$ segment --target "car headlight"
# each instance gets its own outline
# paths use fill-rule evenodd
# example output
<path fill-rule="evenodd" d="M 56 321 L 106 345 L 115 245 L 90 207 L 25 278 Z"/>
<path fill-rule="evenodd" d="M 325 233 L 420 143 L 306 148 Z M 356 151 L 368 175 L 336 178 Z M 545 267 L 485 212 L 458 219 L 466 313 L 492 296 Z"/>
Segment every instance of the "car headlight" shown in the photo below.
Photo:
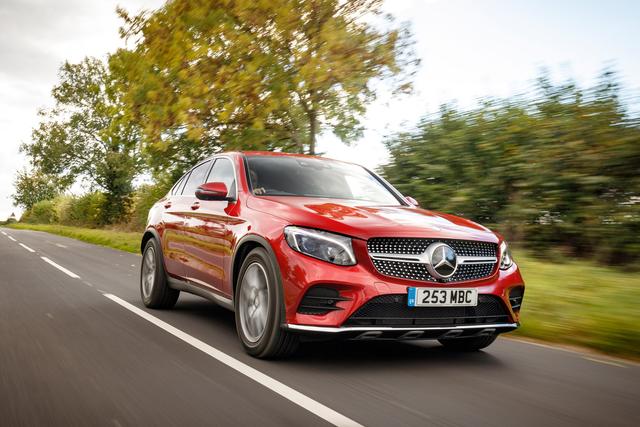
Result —
<path fill-rule="evenodd" d="M 289 226 L 284 229 L 285 238 L 290 247 L 299 252 L 321 260 L 344 266 L 356 264 L 355 257 L 353 251 L 351 238 L 327 232 L 311 229 Z"/>
<path fill-rule="evenodd" d="M 510 253 L 507 243 L 503 241 L 500 246 L 501 259 L 500 260 L 500 268 L 501 270 L 505 270 L 509 268 L 513 265 L 513 260 Z"/>

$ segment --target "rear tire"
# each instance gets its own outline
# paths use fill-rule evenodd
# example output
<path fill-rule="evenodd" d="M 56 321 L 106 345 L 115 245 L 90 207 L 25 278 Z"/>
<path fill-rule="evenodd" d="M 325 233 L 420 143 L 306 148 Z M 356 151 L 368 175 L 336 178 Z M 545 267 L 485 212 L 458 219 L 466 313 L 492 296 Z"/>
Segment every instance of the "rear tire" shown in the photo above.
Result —
<path fill-rule="evenodd" d="M 446 348 L 454 351 L 469 352 L 477 351 L 487 347 L 493 343 L 496 339 L 498 335 L 489 335 L 485 336 L 464 338 L 457 338 L 443 339 L 437 340 Z"/>
<path fill-rule="evenodd" d="M 180 291 L 169 287 L 167 275 L 165 271 L 162 253 L 157 240 L 153 238 L 146 243 L 141 264 L 140 283 L 140 291 L 142 300 L 145 306 L 154 309 L 168 309 L 173 307 L 176 303 L 179 297 Z"/>
<path fill-rule="evenodd" d="M 283 330 L 281 326 L 285 320 L 283 291 L 278 279 L 277 265 L 264 248 L 254 248 L 244 260 L 239 273 L 234 297 L 235 319 L 237 332 L 245 350 L 249 354 L 258 358 L 280 358 L 288 356 L 295 352 L 299 344 L 298 336 L 288 331 Z"/>

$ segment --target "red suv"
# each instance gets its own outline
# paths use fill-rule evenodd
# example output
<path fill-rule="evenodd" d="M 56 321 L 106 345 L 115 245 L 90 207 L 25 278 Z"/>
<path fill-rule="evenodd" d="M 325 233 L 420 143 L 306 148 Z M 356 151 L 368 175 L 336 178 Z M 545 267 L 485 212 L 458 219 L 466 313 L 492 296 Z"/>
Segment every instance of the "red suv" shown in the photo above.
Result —
<path fill-rule="evenodd" d="M 462 218 L 418 208 L 415 200 L 405 197 L 379 176 L 361 166 L 318 157 L 265 152 L 220 153 L 196 165 L 175 184 L 169 193 L 151 208 L 142 242 L 141 295 L 146 307 L 169 308 L 175 304 L 181 290 L 208 298 L 234 311 L 238 335 L 247 352 L 258 357 L 279 357 L 292 352 L 301 339 L 328 337 L 355 339 L 435 339 L 455 350 L 476 350 L 490 345 L 500 333 L 517 329 L 525 284 L 504 240 L 487 228 Z"/>

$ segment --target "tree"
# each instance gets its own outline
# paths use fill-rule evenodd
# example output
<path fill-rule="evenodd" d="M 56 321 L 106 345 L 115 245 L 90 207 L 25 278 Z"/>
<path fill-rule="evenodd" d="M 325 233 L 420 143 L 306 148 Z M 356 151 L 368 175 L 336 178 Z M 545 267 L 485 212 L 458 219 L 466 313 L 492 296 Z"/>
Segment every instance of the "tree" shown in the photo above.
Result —
<path fill-rule="evenodd" d="M 51 91 L 56 104 L 52 109 L 40 112 L 41 122 L 33 131 L 31 143 L 22 145 L 23 151 L 27 153 L 34 167 L 46 174 L 57 176 L 59 181 L 68 185 L 78 179 L 85 179 L 93 186 L 105 191 L 106 201 L 103 220 L 107 223 L 119 221 L 125 216 L 133 189 L 132 182 L 139 170 L 140 157 L 138 148 L 139 130 L 126 117 L 120 94 L 117 89 L 113 77 L 100 60 L 87 58 L 78 64 L 65 63 L 60 70 L 60 82 Z"/>
<path fill-rule="evenodd" d="M 19 171 L 14 182 L 15 191 L 12 197 L 15 205 L 23 207 L 25 211 L 29 210 L 36 203 L 44 200 L 48 200 L 54 198 L 67 187 L 57 179 L 57 177 L 45 174 L 43 172 L 36 170 L 30 173 L 25 170 Z"/>
<path fill-rule="evenodd" d="M 119 13 L 124 20 L 123 36 L 136 42 L 133 50 L 120 50 L 111 59 L 112 66 L 128 76 L 122 84 L 132 116 L 143 128 L 148 150 L 163 151 L 185 143 L 196 151 L 218 151 L 224 149 L 281 149 L 315 153 L 317 135 L 327 129 L 347 142 L 362 133 L 361 120 L 367 105 L 377 96 L 372 84 L 381 80 L 388 81 L 395 92 L 411 91 L 410 79 L 418 61 L 413 57 L 409 30 L 396 26 L 388 15 L 382 24 L 373 25 L 373 19 L 381 16 L 381 0 L 277 0 L 265 1 L 243 0 L 172 0 L 156 11 L 132 16 L 119 8 Z"/>
<path fill-rule="evenodd" d="M 383 174 L 403 192 L 416 198 L 427 208 L 458 214 L 496 228 L 509 237 L 547 254 L 553 245 L 579 256 L 595 256 L 602 261 L 623 263 L 640 258 L 640 245 L 636 236 L 640 233 L 640 118 L 626 110 L 615 75 L 607 70 L 593 88 L 581 89 L 572 82 L 554 85 L 544 73 L 539 79 L 534 93 L 510 99 L 486 101 L 477 108 L 465 112 L 444 106 L 437 115 L 425 117 L 416 131 L 396 135 L 387 141 L 391 159 L 383 169 Z"/>

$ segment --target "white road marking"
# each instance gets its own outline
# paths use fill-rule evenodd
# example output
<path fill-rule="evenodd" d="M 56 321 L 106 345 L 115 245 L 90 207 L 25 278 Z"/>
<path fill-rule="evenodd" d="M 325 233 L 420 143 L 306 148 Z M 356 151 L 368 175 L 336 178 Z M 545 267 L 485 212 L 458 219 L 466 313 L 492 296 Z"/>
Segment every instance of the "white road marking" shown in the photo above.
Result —
<path fill-rule="evenodd" d="M 2 234 L 6 236 L 7 234 L 3 231 L 1 231 Z"/>
<path fill-rule="evenodd" d="M 17 241 L 16 239 L 9 235 L 7 237 L 11 240 L 15 242 Z"/>
<path fill-rule="evenodd" d="M 36 252 L 35 250 L 22 243 L 19 243 L 19 245 L 23 247 L 25 249 L 32 253 Z"/>
<path fill-rule="evenodd" d="M 54 262 L 48 258 L 46 257 L 41 257 L 44 261 L 63 272 L 69 276 L 75 279 L 79 279 L 81 277 L 80 276 Z"/>
<path fill-rule="evenodd" d="M 92 287 L 94 286 L 90 283 L 86 281 L 83 282 L 83 283 L 90 287 Z"/>
<path fill-rule="evenodd" d="M 627 367 L 623 365 L 612 361 L 599 359 L 583 356 L 583 359 L 598 363 L 614 366 L 622 368 L 623 368 Z"/>
<path fill-rule="evenodd" d="M 62 248 L 65 248 L 66 250 L 67 246 L 57 243 L 55 243 L 55 246 Z"/>
<path fill-rule="evenodd" d="M 362 427 L 360 424 L 284 384 L 278 381 L 192 336 L 184 332 L 112 294 L 103 294 L 108 298 L 130 311 L 212 357 L 222 363 L 273 391 L 283 397 L 336 426 L 343 426 Z"/>

